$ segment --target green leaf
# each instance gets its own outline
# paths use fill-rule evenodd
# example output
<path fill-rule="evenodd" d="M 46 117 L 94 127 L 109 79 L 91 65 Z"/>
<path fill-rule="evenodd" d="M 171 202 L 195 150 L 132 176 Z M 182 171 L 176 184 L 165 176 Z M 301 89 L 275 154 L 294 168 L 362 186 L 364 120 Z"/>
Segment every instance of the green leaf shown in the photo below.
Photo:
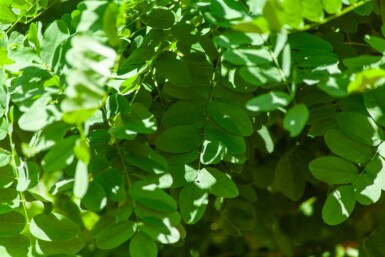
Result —
<path fill-rule="evenodd" d="M 219 197 L 229 198 L 233 198 L 238 196 L 239 192 L 237 187 L 233 180 L 225 173 L 218 170 L 218 169 L 210 167 L 199 170 L 196 185 L 200 188 L 209 190 L 213 194 Z"/>
<path fill-rule="evenodd" d="M 175 18 L 175 17 L 172 11 L 166 9 L 160 8 L 155 8 L 141 17 L 141 21 L 148 26 L 153 28 L 160 29 L 165 29 L 172 28 L 170 27 L 174 24 Z"/>
<path fill-rule="evenodd" d="M 30 224 L 30 231 L 33 236 L 41 240 L 52 242 L 62 241 L 66 241 L 75 238 L 79 234 L 80 230 L 79 226 L 71 220 L 64 216 L 60 214 L 56 213 L 50 213 L 46 214 L 44 213 L 40 213 L 33 217 Z"/>
<path fill-rule="evenodd" d="M 159 54 L 157 59 L 154 62 L 154 66 L 159 74 L 163 76 L 176 86 L 183 87 L 189 87 L 192 83 L 192 77 L 189 69 L 187 65 L 184 60 L 180 58 L 177 54 L 169 51 L 166 51 Z"/>
<path fill-rule="evenodd" d="M 133 236 L 135 232 L 137 227 L 135 223 L 131 221 L 124 221 L 114 224 L 113 224 L 107 227 L 100 232 L 96 238 L 96 246 L 101 249 L 105 250 L 109 249 L 113 249 L 119 246 L 128 240 Z"/>
<path fill-rule="evenodd" d="M 313 22 L 320 22 L 324 17 L 323 9 L 322 5 L 321 0 L 303 0 L 301 1 L 302 5 L 302 16 L 306 19 Z M 335 0 L 337 1 L 339 0 Z"/>
<path fill-rule="evenodd" d="M 106 193 L 104 189 L 98 182 L 94 181 L 93 181 L 89 183 L 88 188 L 86 193 L 83 197 L 81 201 L 82 205 L 87 209 L 96 212 L 98 212 L 105 208 L 107 204 L 107 197 Z"/>
<path fill-rule="evenodd" d="M 68 39 L 70 35 L 69 31 L 67 27 L 66 23 L 60 20 L 55 20 L 45 31 L 43 36 L 43 40 L 41 44 L 41 57 L 44 62 L 52 67 L 56 65 L 53 63 L 55 56 L 55 52 L 56 50 L 64 40 Z"/>
<path fill-rule="evenodd" d="M 103 16 L 103 24 L 104 30 L 108 38 L 111 45 L 115 46 L 119 44 L 119 38 L 117 32 L 118 31 L 117 26 L 117 17 L 119 17 L 119 6 L 118 6 L 114 3 L 110 3 L 106 9 Z"/>
<path fill-rule="evenodd" d="M 20 206 L 20 202 L 21 202 L 19 193 L 15 190 L 10 188 L 6 188 L 4 189 L 0 189 L 0 214 L 7 213 L 12 211 Z"/>
<path fill-rule="evenodd" d="M 171 196 L 161 189 L 158 188 L 153 185 L 149 185 L 143 182 L 138 182 L 134 184 L 129 188 L 129 193 L 132 198 L 139 203 L 147 208 L 159 211 L 166 212 L 174 212 L 177 208 L 177 204 L 175 200 Z"/>
<path fill-rule="evenodd" d="M 270 65 L 258 66 L 251 66 L 241 67 L 239 70 L 240 77 L 245 81 L 253 85 L 258 86 L 263 86 L 268 83 L 276 84 L 282 81 L 282 77 L 280 72 L 276 67 L 269 64 Z"/>
<path fill-rule="evenodd" d="M 203 138 L 201 134 L 200 129 L 194 126 L 190 125 L 180 125 L 182 126 L 177 126 L 167 129 L 160 133 L 155 142 L 155 144 L 160 150 L 171 153 L 183 153 L 190 152 L 196 149 L 202 145 Z"/>
<path fill-rule="evenodd" d="M 111 168 L 110 168 L 95 178 L 98 183 L 103 186 L 104 189 L 106 193 L 108 199 L 112 201 L 122 201 L 125 197 L 126 194 L 125 189 L 123 178 L 124 174 L 122 173 L 125 172 L 117 169 Z"/>
<path fill-rule="evenodd" d="M 365 92 L 364 97 L 365 106 L 368 111 L 370 115 L 376 123 L 382 126 L 385 126 L 385 104 L 382 100 L 385 96 L 385 86 L 382 86 L 375 89 L 371 90 Z"/>
<path fill-rule="evenodd" d="M 28 238 L 23 235 L 16 235 L 18 236 L 10 237 L 0 237 L 0 256 L 5 257 L 26 256 L 28 256 L 28 252 L 29 253 L 31 248 L 31 244 Z"/>
<path fill-rule="evenodd" d="M 139 234 L 136 234 L 130 241 L 129 248 L 129 252 L 131 256 L 140 257 L 157 257 L 158 251 L 158 250 L 157 246 L 155 242 Z"/>
<path fill-rule="evenodd" d="M 74 159 L 73 149 L 78 138 L 77 136 L 71 136 L 59 142 L 44 156 L 41 164 L 44 171 L 47 172 L 53 172 L 61 170 L 71 164 Z"/>
<path fill-rule="evenodd" d="M 167 127 L 171 127 L 179 125 L 186 125 L 195 123 L 202 120 L 206 117 L 207 113 L 207 100 L 205 99 L 203 100 L 181 100 L 177 102 L 167 109 L 167 111 L 163 114 L 161 122 Z"/>
<path fill-rule="evenodd" d="M 24 216 L 18 212 L 14 211 L 6 213 L 0 215 L 0 238 L 3 237 L 11 237 L 19 235 L 23 230 L 26 224 L 26 221 Z"/>
<path fill-rule="evenodd" d="M 35 245 L 37 253 L 38 253 L 45 256 L 58 255 L 74 255 L 80 251 L 84 246 L 84 242 L 78 237 L 65 241 L 54 242 L 44 241 L 39 239 L 37 240 Z"/>
<path fill-rule="evenodd" d="M 8 151 L 1 148 L 0 149 L 0 167 L 4 167 L 5 166 L 9 163 L 10 163 L 11 157 L 11 153 Z"/>
<path fill-rule="evenodd" d="M 371 180 L 375 184 L 380 188 L 385 191 L 385 161 L 383 157 L 377 155 L 373 157 L 373 159 L 365 166 L 366 171 L 365 175 L 369 176 Z"/>
<path fill-rule="evenodd" d="M 355 199 L 361 204 L 365 205 L 369 205 L 377 202 L 379 199 L 381 195 L 381 188 L 374 182 L 375 178 L 369 174 L 362 174 L 364 175 L 358 177 L 353 181 L 352 182 L 352 186 L 354 189 L 355 195 Z"/>
<path fill-rule="evenodd" d="M 241 49 L 236 49 L 226 50 L 223 54 L 222 56 L 223 60 L 239 66 L 252 66 L 268 64 L 272 62 L 272 58 L 267 48 L 253 49 L 248 48 L 244 49 L 240 48 Z"/>
<path fill-rule="evenodd" d="M 29 188 L 31 188 L 37 185 L 39 181 L 40 175 L 41 170 L 39 165 L 33 162 L 26 162 L 21 165 L 17 167 L 18 177 L 16 188 L 16 190 L 21 192 L 25 191 Z"/>
<path fill-rule="evenodd" d="M 369 35 L 365 35 L 364 41 L 365 40 L 366 44 L 367 43 L 374 49 L 379 53 L 381 54 L 385 54 L 385 40 L 381 38 L 375 36 Z"/>
<path fill-rule="evenodd" d="M 89 183 L 88 170 L 88 165 L 80 160 L 77 163 L 75 172 L 73 192 L 75 196 L 82 199 L 87 192 Z"/>
<path fill-rule="evenodd" d="M 331 192 L 328 196 L 322 210 L 322 217 L 325 222 L 330 225 L 337 225 L 341 223 L 347 219 L 350 215 L 354 209 L 356 200 L 355 199 L 355 194 L 353 188 L 350 186 L 340 186 Z"/>
<path fill-rule="evenodd" d="M 323 7 L 327 13 L 332 14 L 334 14 L 340 11 L 342 7 L 342 3 L 341 0 L 322 0 L 322 3 Z"/>
<path fill-rule="evenodd" d="M 223 143 L 219 141 L 214 141 L 206 140 L 203 142 L 202 151 L 200 157 L 200 162 L 207 165 L 210 164 L 216 164 L 223 160 L 226 150 L 224 145 Z"/>
<path fill-rule="evenodd" d="M 152 174 L 160 174 L 165 173 L 168 169 L 168 164 L 166 160 L 162 156 L 157 153 L 150 147 L 144 144 L 136 142 L 125 142 L 125 148 L 124 157 L 127 162 L 131 165 L 135 166 L 143 170 Z"/>
<path fill-rule="evenodd" d="M 313 175 L 318 179 L 324 182 L 331 184 L 346 184 L 352 182 L 358 175 L 358 169 L 354 164 L 350 162 L 337 157 L 329 156 L 325 157 L 321 157 L 314 160 L 309 164 L 309 168 Z"/>
<path fill-rule="evenodd" d="M 370 68 L 372 69 L 367 69 L 359 72 L 355 74 L 354 80 L 351 81 L 348 86 L 348 91 L 349 93 L 358 92 L 364 92 L 366 89 L 371 88 L 375 88 L 379 86 L 382 86 L 384 83 L 385 70 L 380 68 Z"/>
<path fill-rule="evenodd" d="M 184 221 L 188 224 L 194 224 L 200 220 L 204 214 L 209 201 L 208 196 L 207 190 L 201 188 L 195 183 L 190 183 L 183 187 L 180 193 L 179 198 L 179 209 L 182 217 Z"/>
<path fill-rule="evenodd" d="M 291 151 L 280 158 L 276 166 L 275 170 L 275 174 L 273 184 L 277 190 L 281 191 L 284 195 L 293 201 L 298 201 L 304 193 L 306 185 L 306 182 L 300 168 L 297 163 L 294 159 Z"/>
<path fill-rule="evenodd" d="M 209 115 L 211 119 L 221 127 L 230 132 L 237 135 L 244 136 L 250 136 L 253 132 L 253 128 L 250 119 L 245 111 L 236 105 L 234 105 L 219 101 L 213 101 L 208 104 L 207 109 Z"/>
<path fill-rule="evenodd" d="M 134 132 L 141 133 L 150 134 L 156 131 L 157 129 L 156 119 L 152 113 L 148 111 L 148 109 L 140 103 L 135 103 L 130 106 L 130 108 L 127 113 L 123 113 L 122 117 L 123 119 L 123 127 Z"/>
<path fill-rule="evenodd" d="M 15 180 L 15 175 L 13 171 L 11 166 L 9 165 L 4 166 L 6 167 L 2 167 L 0 174 L 0 188 L 6 188 L 11 186 Z"/>
<path fill-rule="evenodd" d="M 4 139 L 8 134 L 8 131 L 9 125 L 5 118 L 0 118 L 0 141 Z"/>
<path fill-rule="evenodd" d="M 371 147 L 358 141 L 352 139 L 344 134 L 341 130 L 337 129 L 333 129 L 327 131 L 324 136 L 324 139 L 327 145 L 332 152 L 347 160 L 361 164 L 366 163 L 372 158 L 372 151 Z"/>
<path fill-rule="evenodd" d="M 0 3 L 0 23 L 5 24 L 10 24 L 17 20 L 17 15 L 14 14 L 11 9 L 10 6 L 4 3 Z"/>
<path fill-rule="evenodd" d="M 277 91 L 279 92 L 271 92 L 264 94 L 258 96 L 248 101 L 246 105 L 247 109 L 251 111 L 258 112 L 262 112 L 273 111 L 286 106 L 291 102 L 292 98 L 291 96 L 286 93 Z"/>
<path fill-rule="evenodd" d="M 291 137 L 295 137 L 297 136 L 301 133 L 307 122 L 309 117 L 309 111 L 306 105 L 304 104 L 298 104 L 293 107 L 289 109 L 284 118 L 283 125 L 285 129 L 289 130 L 290 134 Z"/>
<path fill-rule="evenodd" d="M 336 115 L 337 124 L 342 131 L 348 136 L 362 143 L 373 146 L 379 145 L 384 137 L 383 132 L 375 123 L 370 117 L 365 116 L 361 114 L 350 112 L 341 112 Z"/>

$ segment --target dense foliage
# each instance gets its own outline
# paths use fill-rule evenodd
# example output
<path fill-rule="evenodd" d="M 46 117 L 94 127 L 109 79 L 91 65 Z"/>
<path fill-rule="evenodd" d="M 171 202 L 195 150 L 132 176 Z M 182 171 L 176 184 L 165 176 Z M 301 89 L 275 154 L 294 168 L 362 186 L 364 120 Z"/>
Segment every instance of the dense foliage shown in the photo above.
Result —
<path fill-rule="evenodd" d="M 219 256 L 344 256 L 377 257 L 385 255 L 385 199 L 381 196 L 385 186 L 385 25 L 385 2 L 381 0 L 115 0 L 58 1 L 54 0 L 0 0 L 0 257 L 23 257 L 32 256 L 131 257 L 180 256 L 202 257 Z"/>

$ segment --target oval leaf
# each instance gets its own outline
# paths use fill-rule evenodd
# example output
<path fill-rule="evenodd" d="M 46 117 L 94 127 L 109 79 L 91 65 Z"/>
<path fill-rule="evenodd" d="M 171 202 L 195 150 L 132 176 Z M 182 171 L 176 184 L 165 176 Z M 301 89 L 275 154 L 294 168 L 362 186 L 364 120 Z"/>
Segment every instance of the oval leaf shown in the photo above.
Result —
<path fill-rule="evenodd" d="M 31 234 L 35 237 L 42 240 L 51 242 L 58 241 L 64 241 L 72 239 L 76 237 L 79 233 L 80 229 L 78 225 L 71 220 L 60 214 L 55 213 L 51 213 L 47 214 L 42 213 L 33 217 L 31 221 L 30 228 Z"/>
<path fill-rule="evenodd" d="M 332 152 L 347 160 L 358 163 L 362 164 L 363 163 L 367 163 L 372 157 L 372 152 L 371 147 L 367 145 L 357 141 L 345 135 L 341 130 L 337 129 L 333 129 L 326 132 L 324 136 L 324 139 L 327 145 Z"/>
<path fill-rule="evenodd" d="M 106 250 L 107 249 L 112 249 L 117 247 L 125 242 L 131 238 L 134 234 L 136 230 L 136 225 L 134 222 L 130 221 L 123 221 L 125 222 L 120 222 L 109 226 L 103 230 L 99 233 L 96 239 L 96 245 L 98 248 Z"/>
<path fill-rule="evenodd" d="M 323 207 L 322 212 L 322 217 L 325 222 L 330 225 L 336 225 L 341 223 L 347 219 L 350 215 L 354 209 L 356 200 L 355 199 L 355 195 L 352 186 L 340 186 L 328 195 L 327 199 Z"/>
<path fill-rule="evenodd" d="M 352 182 L 358 175 L 358 170 L 356 166 L 352 163 L 343 159 L 336 157 L 330 156 L 325 157 L 321 157 L 312 161 L 309 165 L 309 169 L 316 178 L 324 182 L 331 184 L 346 184 Z"/>
<path fill-rule="evenodd" d="M 282 92 L 277 91 L 279 92 L 271 92 L 261 95 L 258 96 L 252 99 L 247 102 L 246 106 L 250 111 L 259 112 L 263 112 L 272 111 L 278 109 L 279 107 L 283 107 L 288 105 L 291 102 L 292 98 L 289 94 Z"/>

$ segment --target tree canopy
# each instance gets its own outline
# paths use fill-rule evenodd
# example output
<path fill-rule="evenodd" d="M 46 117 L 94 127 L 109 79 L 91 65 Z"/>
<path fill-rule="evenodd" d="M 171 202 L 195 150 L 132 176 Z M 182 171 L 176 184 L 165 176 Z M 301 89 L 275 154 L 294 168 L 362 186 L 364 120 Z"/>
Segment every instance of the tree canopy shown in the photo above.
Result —
<path fill-rule="evenodd" d="M 1 0 L 0 8 L 0 257 L 34 257 L 45 256 L 68 257 L 186 257 L 290 256 L 301 257 L 377 257 L 385 255 L 385 200 L 382 194 L 385 184 L 385 2 L 380 0 L 83 0 Z"/>

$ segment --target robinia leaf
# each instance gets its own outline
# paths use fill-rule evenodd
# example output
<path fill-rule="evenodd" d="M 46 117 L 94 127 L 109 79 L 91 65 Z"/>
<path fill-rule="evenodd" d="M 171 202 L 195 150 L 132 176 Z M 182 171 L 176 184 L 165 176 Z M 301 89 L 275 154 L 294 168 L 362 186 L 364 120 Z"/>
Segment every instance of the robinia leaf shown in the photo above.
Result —
<path fill-rule="evenodd" d="M 79 226 L 71 220 L 64 216 L 60 214 L 56 213 L 51 213 L 47 214 L 41 213 L 33 217 L 31 221 L 30 228 L 31 234 L 35 237 L 42 240 L 51 242 L 60 241 L 64 241 L 69 240 L 75 238 L 79 234 L 80 230 Z"/>
<path fill-rule="evenodd" d="M 232 198 L 238 196 L 239 192 L 237 187 L 233 180 L 225 173 L 218 170 L 217 168 L 208 167 L 198 172 L 197 185 L 202 189 L 208 189 L 210 192 L 219 197 Z"/>
<path fill-rule="evenodd" d="M 14 211 L 8 213 L 0 214 L 0 237 L 11 237 L 19 235 L 24 228 L 26 224 L 26 221 L 24 216 L 18 212 Z"/>
<path fill-rule="evenodd" d="M 374 122 L 372 118 L 366 116 L 361 114 L 350 112 L 341 112 L 336 115 L 337 124 L 342 131 L 351 138 L 356 140 L 360 142 L 371 146 L 375 146 L 381 143 L 384 138 L 384 134 L 381 128 Z"/>
<path fill-rule="evenodd" d="M 313 175 L 318 179 L 324 182 L 331 184 L 346 184 L 352 182 L 358 175 L 358 170 L 356 166 L 352 163 L 343 159 L 337 157 L 329 156 L 321 157 L 314 160 L 309 164 L 309 168 Z"/>
<path fill-rule="evenodd" d="M 136 234 L 130 241 L 129 247 L 129 251 L 131 256 L 140 257 L 156 257 L 157 255 L 157 251 L 158 251 L 156 243 L 154 241 L 147 238 L 139 234 Z"/>
<path fill-rule="evenodd" d="M 291 137 L 295 137 L 299 135 L 302 131 L 306 124 L 309 117 L 309 111 L 306 105 L 304 104 L 299 104 L 289 109 L 284 118 L 283 125 L 285 129 L 289 130 L 290 134 Z"/>
<path fill-rule="evenodd" d="M 340 130 L 338 129 L 331 129 L 326 132 L 324 136 L 324 140 L 331 151 L 337 155 L 347 160 L 358 163 L 365 163 L 369 161 L 372 157 L 372 151 L 371 147 L 367 145 L 353 139 L 349 137 Z"/>
<path fill-rule="evenodd" d="M 177 126 L 167 129 L 160 134 L 156 140 L 155 144 L 160 150 L 171 153 L 183 153 L 190 152 L 196 149 L 201 146 L 203 139 L 200 129 L 194 126 L 190 125 L 180 125 L 182 126 Z"/>
<path fill-rule="evenodd" d="M 184 221 L 188 224 L 194 224 L 200 220 L 205 212 L 206 208 L 208 204 L 208 194 L 207 190 L 201 188 L 195 183 L 190 183 L 183 187 L 180 193 L 179 198 L 179 207 L 181 215 Z"/>
<path fill-rule="evenodd" d="M 31 243 L 28 238 L 23 235 L 16 235 L 18 236 L 10 237 L 0 237 L 0 256 L 5 257 L 26 256 L 28 256 L 31 247 Z"/>
<path fill-rule="evenodd" d="M 322 217 L 325 222 L 330 225 L 336 225 L 341 223 L 347 219 L 350 215 L 354 209 L 356 200 L 355 199 L 355 194 L 353 188 L 350 186 L 340 186 L 334 190 L 329 194 L 325 203 L 322 210 Z"/>
<path fill-rule="evenodd" d="M 285 107 L 286 106 L 291 102 L 292 98 L 289 94 L 282 92 L 276 91 L 278 92 L 271 92 L 264 94 L 258 96 L 252 99 L 247 102 L 246 106 L 250 111 L 259 112 L 264 112 L 276 110 L 281 107 Z"/>
<path fill-rule="evenodd" d="M 40 254 L 45 256 L 58 255 L 58 254 L 65 255 L 74 255 L 80 251 L 84 246 L 84 242 L 78 237 L 65 241 L 58 241 L 52 242 L 40 240 L 36 240 L 36 245 L 35 243 L 36 251 Z"/>
<path fill-rule="evenodd" d="M 125 221 L 117 223 L 116 223 L 109 226 L 103 230 L 99 233 L 96 239 L 96 246 L 99 248 L 104 250 L 111 249 L 115 248 L 122 244 L 131 238 L 134 234 L 136 230 L 136 225 L 137 224 L 132 221 Z"/>
<path fill-rule="evenodd" d="M 353 181 L 352 182 L 352 187 L 354 188 L 355 196 L 356 200 L 361 204 L 365 205 L 369 205 L 374 203 L 378 201 L 381 195 L 381 188 L 373 181 L 375 181 L 375 177 L 370 174 L 363 174 L 362 176 L 358 177 Z"/>
<path fill-rule="evenodd" d="M 167 51 L 161 53 L 155 61 L 154 66 L 160 74 L 170 81 L 174 86 L 186 87 L 190 86 L 192 82 L 192 77 L 189 69 L 186 63 L 176 54 L 172 52 Z"/>

